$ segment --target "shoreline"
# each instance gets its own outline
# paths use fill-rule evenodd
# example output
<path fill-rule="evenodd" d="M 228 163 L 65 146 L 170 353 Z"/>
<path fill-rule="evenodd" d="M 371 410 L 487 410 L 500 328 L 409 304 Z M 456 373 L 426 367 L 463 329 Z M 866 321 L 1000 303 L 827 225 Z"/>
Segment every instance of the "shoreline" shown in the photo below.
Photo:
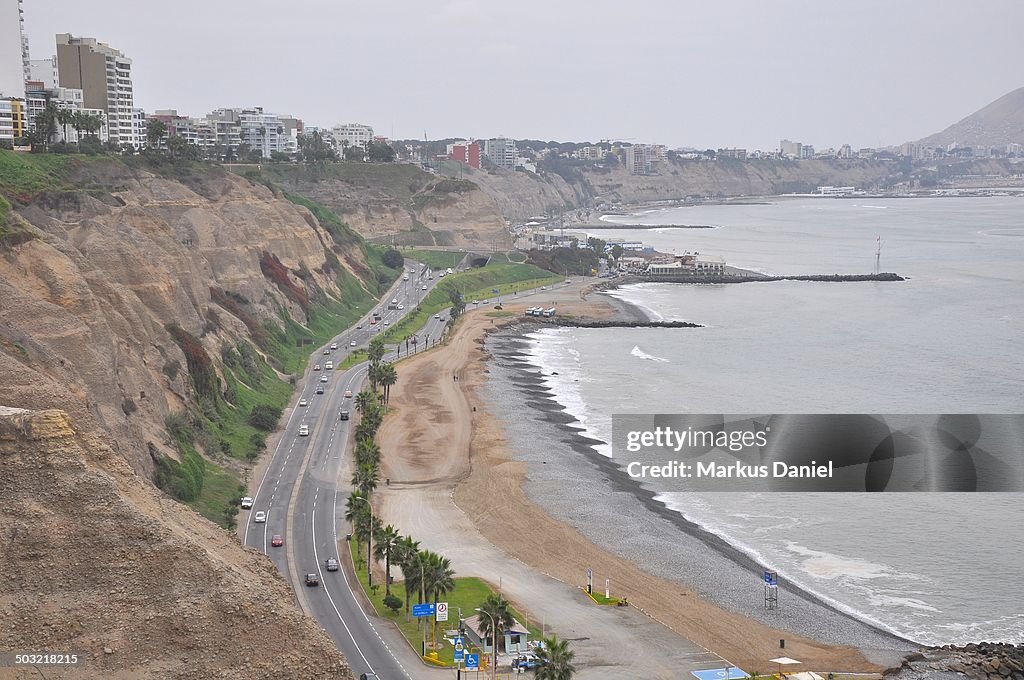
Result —
<path fill-rule="evenodd" d="M 596 579 L 610 577 L 619 595 L 626 594 L 637 611 L 679 637 L 669 648 L 694 642 L 751 671 L 771 671 L 765 661 L 777 654 L 779 638 L 786 638 L 786 651 L 806 662 L 804 669 L 878 673 L 918 646 L 878 631 L 853 646 L 842 642 L 845 630 L 815 637 L 776 627 L 785 617 L 763 621 L 721 606 L 708 594 L 657 574 L 643 560 L 631 559 L 609 550 L 531 496 L 531 487 L 537 483 L 530 462 L 524 460 L 508 427 L 509 411 L 502 411 L 486 396 L 505 358 L 492 355 L 485 346 L 508 329 L 510 319 L 487 319 L 482 311 L 466 315 L 453 337 L 452 344 L 404 362 L 411 386 L 396 385 L 393 400 L 405 390 L 399 409 L 430 403 L 422 392 L 431 382 L 449 393 L 453 385 L 437 379 L 439 363 L 445 373 L 459 367 L 458 400 L 469 414 L 471 439 L 463 461 L 459 452 L 437 453 L 422 437 L 436 423 L 447 422 L 447 430 L 436 442 L 451 446 L 464 437 L 447 413 L 427 415 L 414 408 L 382 426 L 382 443 L 392 484 L 383 495 L 381 516 L 431 548 L 453 546 L 449 554 L 458 572 L 495 578 L 504 571 L 509 598 L 516 598 L 509 572 L 525 567 L 546 585 L 551 578 L 563 585 L 555 591 L 559 598 L 578 599 L 579 593 L 565 592 L 565 586 L 579 586 L 584 565 L 593 566 Z M 744 582 L 754 561 L 723 541 L 716 552 L 694 533 L 708 533 L 652 499 L 639 521 L 651 521 L 700 546 L 710 563 L 743 563 Z M 575 419 L 547 394 L 523 403 L 521 389 L 539 391 L 537 371 L 531 376 L 523 376 L 508 400 L 557 425 L 560 442 L 595 453 L 573 424 Z M 580 317 L 643 320 L 649 318 L 638 307 L 606 294 L 594 301 L 567 289 L 559 307 L 577 307 Z M 548 613 L 547 622 L 563 637 L 584 617 L 600 617 L 590 624 L 604 626 L 608 607 L 577 610 L 562 626 Z M 532 587 L 519 592 L 523 609 L 534 615 L 562 604 L 540 599 L 539 588 Z M 592 649 L 604 631 L 588 627 L 579 650 L 580 660 L 609 653 L 607 642 Z M 481 537 L 487 548 L 505 555 L 502 560 L 478 558 Z M 528 422 L 533 450 L 549 438 Z M 838 618 L 864 630 L 867 625 L 829 608 L 831 622 Z M 617 490 L 606 484 L 605 492 L 641 502 L 631 491 Z M 554 487 L 571 496 L 577 490 L 556 481 Z M 607 475 L 595 465 L 586 465 L 593 473 Z M 515 515 L 517 522 L 505 522 L 504 513 Z M 421 424 L 406 422 L 417 417 Z M 680 522 L 688 523 L 688 534 Z"/>

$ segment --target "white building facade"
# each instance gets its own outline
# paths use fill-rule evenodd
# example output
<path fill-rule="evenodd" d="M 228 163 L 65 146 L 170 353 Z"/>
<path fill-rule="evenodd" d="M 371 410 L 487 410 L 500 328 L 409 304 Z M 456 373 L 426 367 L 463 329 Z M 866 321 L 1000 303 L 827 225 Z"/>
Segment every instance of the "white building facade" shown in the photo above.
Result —
<path fill-rule="evenodd" d="M 335 125 L 331 130 L 331 137 L 336 148 L 339 152 L 343 152 L 346 147 L 356 147 L 365 148 L 366 144 L 374 139 L 374 132 L 372 126 L 356 123 Z"/>
<path fill-rule="evenodd" d="M 0 98 L 5 99 L 13 98 L 23 99 L 25 95 L 25 83 L 29 75 L 28 43 L 24 31 L 22 0 L 0 0 Z"/>

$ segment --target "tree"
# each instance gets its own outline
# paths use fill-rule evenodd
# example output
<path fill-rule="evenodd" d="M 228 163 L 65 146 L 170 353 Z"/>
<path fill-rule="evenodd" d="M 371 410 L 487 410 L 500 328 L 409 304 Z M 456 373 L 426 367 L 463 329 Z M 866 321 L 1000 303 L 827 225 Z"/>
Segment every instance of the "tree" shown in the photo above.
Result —
<path fill-rule="evenodd" d="M 394 613 L 398 612 L 402 605 L 402 600 L 396 596 L 388 592 L 383 600 L 383 604 Z"/>
<path fill-rule="evenodd" d="M 48 146 L 57 134 L 58 116 L 58 109 L 51 101 L 47 101 L 45 108 L 36 115 L 35 124 L 36 132 L 44 146 Z"/>
<path fill-rule="evenodd" d="M 382 261 L 384 265 L 393 269 L 397 269 L 403 267 L 404 263 L 404 258 L 401 253 L 401 252 L 393 248 L 391 248 L 384 253 L 382 257 Z"/>
<path fill-rule="evenodd" d="M 56 116 L 57 122 L 63 127 L 63 140 L 66 144 L 68 140 L 68 125 L 72 123 L 74 119 L 74 112 L 67 109 L 57 109 Z"/>
<path fill-rule="evenodd" d="M 352 486 L 360 490 L 362 494 L 368 497 L 377 487 L 379 483 L 379 469 L 377 465 L 363 464 L 357 466 L 351 480 Z"/>
<path fill-rule="evenodd" d="M 587 238 L 587 245 L 596 253 L 600 256 L 603 256 L 605 252 L 606 242 L 602 239 L 591 236 Z"/>
<path fill-rule="evenodd" d="M 160 141 L 167 133 L 167 125 L 158 119 L 151 119 L 147 121 L 147 130 L 146 135 L 149 148 L 157 149 Z"/>
<path fill-rule="evenodd" d="M 287 153 L 275 150 L 271 152 L 271 162 L 285 162 L 290 160 L 291 156 Z"/>
<path fill-rule="evenodd" d="M 395 159 L 395 151 L 391 146 L 383 142 L 371 141 L 366 144 L 366 156 L 370 162 L 393 162 Z"/>
<path fill-rule="evenodd" d="M 573 664 L 574 652 L 570 649 L 566 640 L 559 640 L 555 634 L 544 640 L 542 647 L 537 651 L 537 655 L 542 664 L 536 669 L 535 680 L 571 680 L 576 670 Z"/>
<path fill-rule="evenodd" d="M 420 590 L 419 553 L 419 543 L 413 540 L 411 536 L 405 536 L 400 538 L 396 546 L 395 561 L 402 571 L 405 588 L 405 607 L 407 614 L 410 610 L 411 592 Z"/>
<path fill-rule="evenodd" d="M 480 625 L 481 635 L 492 638 L 493 649 L 497 651 L 497 641 L 499 634 L 511 628 L 515 622 L 509 603 L 499 594 L 491 593 L 480 606 L 482 613 L 480 617 Z"/>
<path fill-rule="evenodd" d="M 356 146 L 347 146 L 344 151 L 344 160 L 349 161 L 364 161 L 365 157 L 365 152 L 363 148 Z"/>
<path fill-rule="evenodd" d="M 385 348 L 383 338 L 379 336 L 375 336 L 370 342 L 368 346 L 368 358 L 371 363 L 378 363 L 382 360 L 385 353 Z"/>
<path fill-rule="evenodd" d="M 451 567 L 450 560 L 436 553 L 424 551 L 419 554 L 423 565 L 425 583 L 423 589 L 425 597 L 434 602 L 454 589 L 455 585 L 454 578 L 455 573 Z M 433 643 L 436 648 L 436 621 L 432 621 L 432 631 Z"/>
<path fill-rule="evenodd" d="M 390 363 L 380 364 L 378 379 L 379 384 L 384 388 L 384 396 L 385 404 L 389 403 L 390 387 L 397 383 L 397 372 L 393 364 Z"/>
<path fill-rule="evenodd" d="M 378 403 L 374 397 L 373 393 L 367 390 L 363 390 L 358 393 L 354 399 L 356 410 L 365 416 L 376 407 Z"/>
<path fill-rule="evenodd" d="M 169 155 L 173 158 L 180 156 L 184 156 L 187 152 L 188 142 L 183 138 L 177 135 L 172 135 L 167 140 L 167 148 Z"/>
<path fill-rule="evenodd" d="M 378 465 L 380 460 L 380 448 L 372 438 L 361 438 L 357 440 L 355 452 L 355 458 L 357 465 Z"/>
<path fill-rule="evenodd" d="M 388 525 L 375 532 L 375 537 L 376 545 L 374 555 L 377 560 L 384 560 L 385 564 L 386 588 L 386 594 L 390 596 L 391 574 L 390 570 L 393 557 L 397 554 L 400 539 L 402 538 L 398 531 L 392 525 Z M 393 609 L 397 610 L 397 606 Z"/>
<path fill-rule="evenodd" d="M 455 318 L 461 315 L 465 309 L 465 302 L 461 293 L 454 289 L 449 291 L 449 297 L 451 304 L 451 317 Z"/>
<path fill-rule="evenodd" d="M 612 256 L 617 262 L 623 253 L 623 247 L 619 244 L 615 244 L 612 246 L 611 253 Z"/>

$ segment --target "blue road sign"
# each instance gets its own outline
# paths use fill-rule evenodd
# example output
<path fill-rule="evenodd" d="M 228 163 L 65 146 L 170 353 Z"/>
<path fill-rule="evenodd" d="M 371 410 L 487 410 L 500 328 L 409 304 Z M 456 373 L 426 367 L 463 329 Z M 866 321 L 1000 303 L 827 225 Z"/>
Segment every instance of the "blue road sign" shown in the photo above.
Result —
<path fill-rule="evenodd" d="M 479 654 L 465 654 L 465 670 L 479 670 Z"/>
<path fill-rule="evenodd" d="M 763 573 L 764 579 L 765 584 L 771 586 L 777 586 L 777 574 L 774 572 L 765 570 Z"/>
<path fill-rule="evenodd" d="M 736 667 L 723 668 L 697 671 L 691 671 L 691 674 L 699 680 L 744 680 L 750 677 L 747 673 Z"/>
<path fill-rule="evenodd" d="M 436 612 L 436 605 L 433 603 L 427 603 L 423 604 L 419 604 L 413 605 L 413 609 L 412 612 L 414 617 L 434 616 Z"/>
<path fill-rule="evenodd" d="M 464 638 L 460 636 L 453 639 L 454 651 L 454 661 L 458 662 L 464 660 L 465 653 Z"/>

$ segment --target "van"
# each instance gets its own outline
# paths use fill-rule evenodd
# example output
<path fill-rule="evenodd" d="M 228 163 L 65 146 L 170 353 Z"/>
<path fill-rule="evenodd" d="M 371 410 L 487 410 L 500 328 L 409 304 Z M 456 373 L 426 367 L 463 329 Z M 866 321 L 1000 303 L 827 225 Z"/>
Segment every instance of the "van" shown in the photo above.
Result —
<path fill-rule="evenodd" d="M 347 410 L 341 410 L 340 413 L 340 419 L 341 421 L 345 421 L 349 420 L 349 411 Z"/>
<path fill-rule="evenodd" d="M 299 428 L 298 435 L 301 436 L 308 436 L 309 434 L 309 429 L 308 425 L 304 424 L 302 424 Z"/>
<path fill-rule="evenodd" d="M 333 370 L 334 366 L 333 361 L 327 361 L 325 364 L 325 370 Z"/>

